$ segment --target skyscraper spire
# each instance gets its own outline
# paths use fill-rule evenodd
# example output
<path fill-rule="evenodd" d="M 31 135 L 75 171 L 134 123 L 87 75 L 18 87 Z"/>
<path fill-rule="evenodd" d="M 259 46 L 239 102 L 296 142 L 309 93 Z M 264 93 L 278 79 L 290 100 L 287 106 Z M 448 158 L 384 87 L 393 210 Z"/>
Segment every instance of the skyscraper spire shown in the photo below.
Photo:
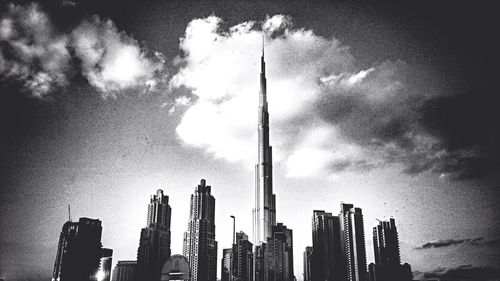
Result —
<path fill-rule="evenodd" d="M 262 58 L 264 58 L 264 53 L 265 47 L 264 49 L 265 45 L 265 36 L 263 32 L 262 37 Z"/>
<path fill-rule="evenodd" d="M 267 237 L 272 237 L 272 226 L 276 225 L 275 195 L 273 194 L 272 183 L 272 148 L 269 144 L 269 118 L 267 98 L 267 87 L 265 71 L 264 50 L 264 45 L 262 46 L 261 68 L 260 79 L 259 106 L 258 111 L 258 162 L 255 167 L 255 206 L 253 210 L 253 241 L 256 245 L 260 242 L 265 242 Z M 264 38 L 262 43 L 264 44 Z"/>

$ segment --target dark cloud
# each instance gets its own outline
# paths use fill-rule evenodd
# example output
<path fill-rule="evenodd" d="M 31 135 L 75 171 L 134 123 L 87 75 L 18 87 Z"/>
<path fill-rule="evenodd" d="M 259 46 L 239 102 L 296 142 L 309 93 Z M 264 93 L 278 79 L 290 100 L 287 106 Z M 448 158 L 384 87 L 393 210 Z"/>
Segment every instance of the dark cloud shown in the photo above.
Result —
<path fill-rule="evenodd" d="M 464 244 L 474 246 L 492 246 L 499 245 L 500 241 L 500 237 L 490 238 L 487 239 L 482 237 L 476 237 L 478 238 L 455 239 L 448 239 L 429 242 L 426 243 L 421 246 L 415 248 L 415 250 L 422 250 L 434 248 L 441 248 L 458 245 L 462 245 Z"/>
<path fill-rule="evenodd" d="M 454 179 L 479 179 L 500 170 L 500 122 L 500 112 L 497 108 L 500 104 L 500 99 L 495 90 L 479 90 L 461 94 L 447 95 L 427 94 L 418 84 L 426 84 L 425 80 L 410 78 L 406 64 L 400 61 L 395 62 L 387 62 L 373 68 L 362 80 L 348 87 L 338 87 L 350 79 L 334 77 L 336 86 L 327 88 L 316 106 L 317 111 L 322 119 L 338 127 L 347 139 L 372 151 L 377 151 L 387 163 L 403 163 L 405 167 L 404 172 L 411 174 L 417 174 L 428 171 L 443 175 L 448 175 Z"/>
<path fill-rule="evenodd" d="M 499 170 L 500 164 L 500 125 L 497 120 L 500 120 L 500 112 L 498 108 L 500 101 L 498 90 L 488 89 L 484 89 L 460 94 L 437 97 L 427 100 L 421 110 L 422 115 L 420 122 L 427 132 L 439 139 L 442 146 L 449 154 L 445 162 L 436 169 L 448 173 L 453 173 L 459 178 L 479 178 L 491 172 Z"/>
<path fill-rule="evenodd" d="M 463 265 L 458 267 L 450 268 L 438 268 L 432 271 L 427 272 L 423 273 L 423 280 L 430 279 L 448 280 L 465 281 L 496 281 L 500 280 L 500 269 L 494 267 L 488 266 L 478 267 L 470 265 Z"/>
<path fill-rule="evenodd" d="M 423 249 L 436 248 L 446 247 L 450 246 L 463 244 L 471 241 L 471 239 L 461 239 L 457 240 L 453 239 L 447 239 L 445 240 L 440 240 L 426 243 L 420 247 L 414 248 L 419 250 Z"/>

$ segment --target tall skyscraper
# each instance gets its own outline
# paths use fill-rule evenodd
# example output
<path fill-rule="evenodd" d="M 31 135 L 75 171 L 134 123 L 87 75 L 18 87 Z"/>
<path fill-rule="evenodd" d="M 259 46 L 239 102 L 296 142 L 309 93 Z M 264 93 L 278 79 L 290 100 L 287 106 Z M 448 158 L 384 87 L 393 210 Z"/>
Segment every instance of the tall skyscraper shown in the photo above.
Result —
<path fill-rule="evenodd" d="M 267 238 L 267 245 L 264 252 L 264 281 L 292 281 L 295 279 L 293 265 L 293 243 L 292 230 L 287 228 L 283 223 L 279 223 L 272 228 L 272 236 Z"/>
<path fill-rule="evenodd" d="M 379 221 L 379 224 L 373 228 L 373 239 L 375 260 L 375 264 L 371 263 L 369 266 L 369 277 L 370 281 L 412 281 L 412 276 L 410 264 L 401 265 L 399 247 L 398 235 L 394 219 L 392 218 L 388 221 Z"/>
<path fill-rule="evenodd" d="M 60 236 L 53 274 L 52 281 L 95 281 L 100 262 L 101 254 L 101 238 L 102 230 L 101 221 L 97 219 L 84 218 L 80 218 L 78 222 L 69 221 L 64 224 Z"/>
<path fill-rule="evenodd" d="M 171 255 L 170 242 L 171 208 L 168 203 L 169 197 L 165 195 L 160 188 L 155 195 L 151 195 L 150 202 L 148 206 L 147 221 L 147 227 L 141 230 L 140 240 L 137 257 L 137 278 L 141 281 L 159 281 L 162 267 L 165 262 Z"/>
<path fill-rule="evenodd" d="M 311 276 L 311 266 L 313 250 L 313 247 L 307 245 L 303 254 L 303 281 L 312 281 Z"/>
<path fill-rule="evenodd" d="M 258 162 L 255 167 L 255 206 L 253 210 L 253 241 L 255 246 L 260 242 L 266 242 L 266 238 L 272 236 L 272 226 L 276 225 L 276 219 L 275 196 L 273 192 L 272 153 L 272 148 L 269 142 L 269 118 L 267 96 L 267 89 L 265 72 L 264 49 L 262 51 L 261 64 L 260 83 L 258 123 Z"/>
<path fill-rule="evenodd" d="M 347 204 L 341 203 L 341 211 L 339 216 L 341 219 L 341 229 L 343 254 L 345 258 L 345 274 L 347 281 L 365 281 L 367 273 L 366 256 L 365 242 L 363 220 L 362 210 L 360 208 L 356 208 L 351 204 Z"/>
<path fill-rule="evenodd" d="M 311 266 L 311 275 L 312 281 L 340 281 L 343 277 L 343 260 L 341 242 L 340 221 L 338 216 L 334 216 L 330 213 L 320 210 L 313 211 L 312 226 L 312 234 L 313 248 Z"/>
<path fill-rule="evenodd" d="M 395 223 L 395 221 L 392 217 L 389 221 L 379 221 L 379 225 L 373 228 L 373 240 L 374 244 L 375 264 L 400 264 L 400 259 L 399 246 L 398 235 Z"/>
<path fill-rule="evenodd" d="M 137 261 L 118 261 L 118 262 L 113 271 L 112 280 L 113 281 L 136 281 L 136 273 Z"/>
<path fill-rule="evenodd" d="M 211 194 L 211 186 L 206 186 L 206 182 L 203 178 L 200 184 L 196 187 L 194 192 L 191 196 L 190 216 L 188 224 L 188 228 L 184 235 L 183 254 L 187 259 L 191 268 L 191 281 L 215 281 L 217 269 L 217 243 L 215 239 L 215 199 Z"/>

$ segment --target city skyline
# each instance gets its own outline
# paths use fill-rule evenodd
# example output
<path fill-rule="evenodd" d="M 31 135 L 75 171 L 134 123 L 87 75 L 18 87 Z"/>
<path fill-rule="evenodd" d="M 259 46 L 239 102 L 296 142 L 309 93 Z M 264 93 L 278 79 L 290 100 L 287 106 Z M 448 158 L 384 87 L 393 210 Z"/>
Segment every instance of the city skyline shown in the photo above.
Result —
<path fill-rule="evenodd" d="M 499 174 L 497 104 L 490 48 L 486 35 L 492 17 L 480 16 L 478 8 L 449 4 L 459 12 L 449 14 L 447 4 L 414 3 L 408 8 L 389 1 L 377 4 L 363 1 L 349 3 L 323 1 L 261 2 L 229 1 L 198 3 L 115 1 L 103 4 L 92 1 L 79 1 L 7 3 L 0 8 L 0 105 L 1 139 L 0 272 L 6 280 L 42 279 L 50 275 L 61 225 L 67 218 L 66 207 L 70 203 L 74 217 L 98 218 L 103 224 L 102 243 L 113 250 L 113 262 L 136 259 L 138 237 L 144 225 L 148 196 L 161 188 L 171 199 L 171 254 L 182 254 L 182 234 L 186 230 L 192 186 L 202 178 L 210 182 L 217 204 L 214 218 L 217 253 L 232 243 L 232 214 L 238 230 L 252 235 L 254 199 L 260 164 L 271 164 L 256 156 L 260 130 L 256 130 L 259 87 L 268 79 L 270 142 L 273 146 L 270 188 L 274 220 L 293 230 L 294 270 L 299 281 L 302 277 L 303 248 L 312 245 L 310 220 L 314 210 L 336 210 L 341 201 L 363 209 L 366 265 L 375 261 L 372 227 L 392 216 L 398 221 L 400 260 L 409 263 L 417 279 L 456 278 L 470 274 L 493 277 L 500 274 L 500 230 L 497 224 Z M 262 42 L 264 38 L 267 69 L 263 72 Z M 478 40 L 463 40 L 466 32 L 473 32 Z M 262 158 L 271 158 L 270 147 L 264 146 Z M 460 20 L 471 13 L 475 19 L 466 24 Z"/>

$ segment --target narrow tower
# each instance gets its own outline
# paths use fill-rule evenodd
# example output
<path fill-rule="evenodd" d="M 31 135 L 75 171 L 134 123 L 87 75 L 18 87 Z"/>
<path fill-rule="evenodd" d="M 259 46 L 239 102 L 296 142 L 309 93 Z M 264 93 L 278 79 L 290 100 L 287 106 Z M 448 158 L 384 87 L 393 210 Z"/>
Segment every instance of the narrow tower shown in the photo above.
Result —
<path fill-rule="evenodd" d="M 152 195 L 148 206 L 147 223 L 147 227 L 141 230 L 140 240 L 137 257 L 137 279 L 143 281 L 159 281 L 162 267 L 171 254 L 170 245 L 171 208 L 168 203 L 169 197 L 163 194 L 163 190 L 158 189 L 156 195 Z"/>
<path fill-rule="evenodd" d="M 190 217 L 188 224 L 188 228 L 184 235 L 183 254 L 188 261 L 191 269 L 191 281 L 216 281 L 217 263 L 217 242 L 215 239 L 215 198 L 211 194 L 211 186 L 206 185 L 206 182 L 203 178 L 191 196 Z"/>
<path fill-rule="evenodd" d="M 254 246 L 262 242 L 266 242 L 266 238 L 272 236 L 272 226 L 276 225 L 275 194 L 273 194 L 272 173 L 272 148 L 269 144 L 269 118 L 267 98 L 264 54 L 264 53 L 264 47 L 262 50 L 261 65 L 258 116 L 258 162 L 255 166 L 255 206 L 253 210 L 253 238 Z"/>
<path fill-rule="evenodd" d="M 341 232 L 342 236 L 343 253 L 345 260 L 345 272 L 347 281 L 366 281 L 367 270 L 364 229 L 362 210 L 360 208 L 356 208 L 351 204 L 347 204 L 341 203 L 341 211 L 339 215 L 341 222 Z"/>

